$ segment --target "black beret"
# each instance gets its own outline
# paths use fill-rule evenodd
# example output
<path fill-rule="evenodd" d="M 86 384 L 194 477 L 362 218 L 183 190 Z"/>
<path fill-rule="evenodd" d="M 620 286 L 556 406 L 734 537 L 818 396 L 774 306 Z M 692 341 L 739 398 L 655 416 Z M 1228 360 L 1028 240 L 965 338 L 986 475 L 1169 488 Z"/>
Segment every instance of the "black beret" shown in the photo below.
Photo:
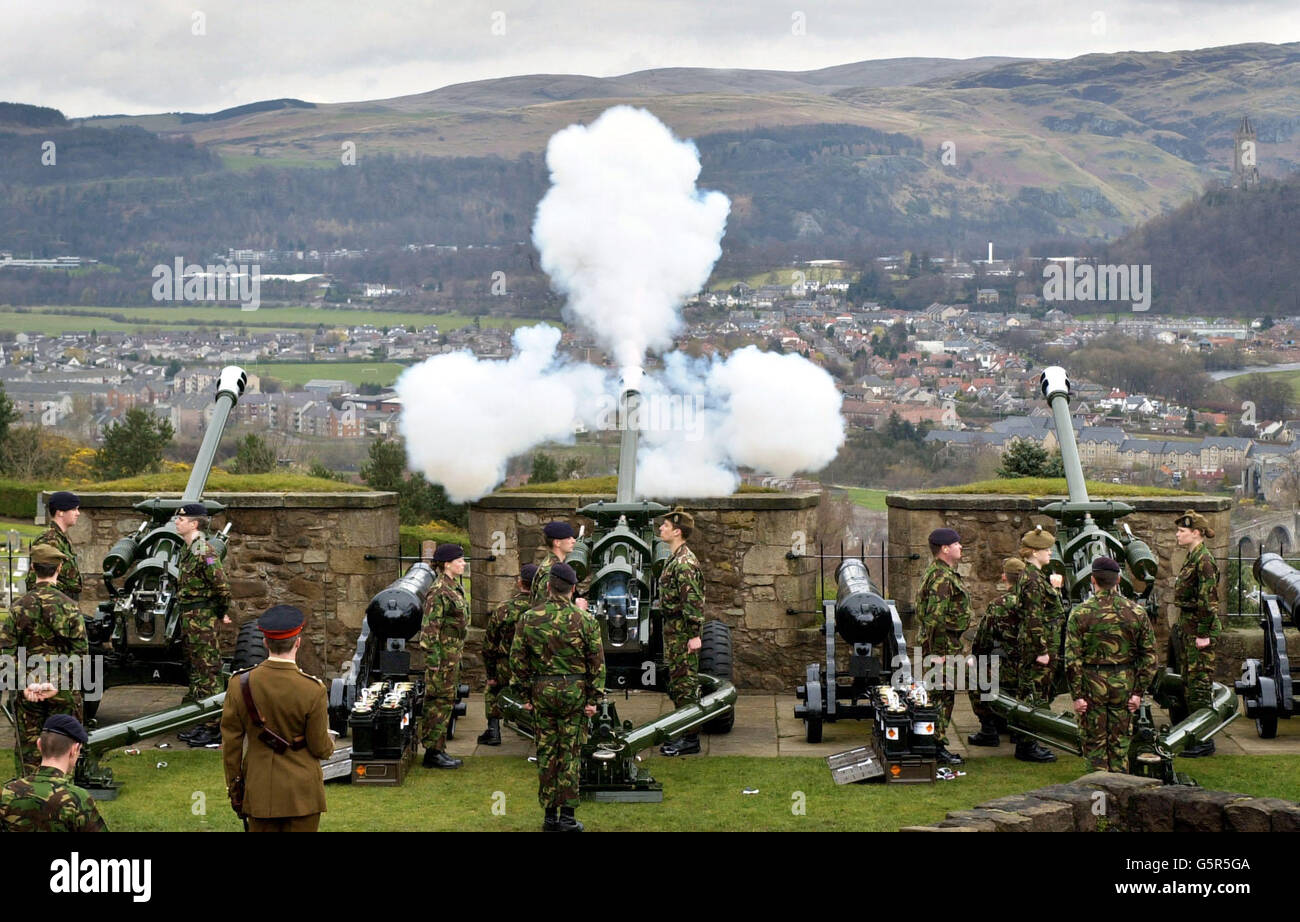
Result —
<path fill-rule="evenodd" d="M 65 714 L 56 714 L 48 717 L 42 728 L 42 732 L 53 732 L 66 736 L 83 745 L 87 743 L 88 736 L 83 726 L 75 717 Z"/>
<path fill-rule="evenodd" d="M 51 494 L 47 504 L 50 512 L 65 511 L 75 509 L 80 507 L 81 501 L 79 497 L 74 493 L 66 491 L 58 491 Z"/>
<path fill-rule="evenodd" d="M 438 545 L 432 558 L 434 562 L 443 563 L 449 562 L 464 556 L 464 550 L 460 544 L 449 543 Z"/>
<path fill-rule="evenodd" d="M 576 538 L 577 534 L 571 525 L 565 521 L 553 521 L 546 524 L 543 529 L 544 535 L 548 540 L 556 540 L 561 539 Z"/>
<path fill-rule="evenodd" d="M 576 573 L 572 567 L 567 564 L 561 563 L 554 563 L 550 569 L 550 576 L 552 580 L 559 580 L 570 585 L 576 585 L 578 578 Z"/>
<path fill-rule="evenodd" d="M 538 565 L 529 563 L 524 565 L 521 569 L 519 579 L 526 585 L 531 585 L 535 577 L 538 570 Z"/>
<path fill-rule="evenodd" d="M 206 506 L 200 502 L 188 502 L 179 507 L 178 514 L 188 517 L 205 516 L 209 515 Z"/>
<path fill-rule="evenodd" d="M 305 617 L 302 611 L 295 607 L 287 605 L 278 605 L 269 609 L 259 617 L 257 624 L 259 629 L 266 637 L 273 639 L 287 639 L 297 635 L 302 629 L 305 622 Z"/>
<path fill-rule="evenodd" d="M 939 528 L 931 532 L 928 539 L 929 544 L 933 545 L 942 546 L 959 543 L 960 539 L 958 533 L 954 530 L 950 528 Z"/>
<path fill-rule="evenodd" d="M 1107 556 L 1099 556 L 1093 560 L 1092 567 L 1093 572 L 1102 571 L 1117 573 L 1121 572 L 1120 564 L 1115 560 Z"/>

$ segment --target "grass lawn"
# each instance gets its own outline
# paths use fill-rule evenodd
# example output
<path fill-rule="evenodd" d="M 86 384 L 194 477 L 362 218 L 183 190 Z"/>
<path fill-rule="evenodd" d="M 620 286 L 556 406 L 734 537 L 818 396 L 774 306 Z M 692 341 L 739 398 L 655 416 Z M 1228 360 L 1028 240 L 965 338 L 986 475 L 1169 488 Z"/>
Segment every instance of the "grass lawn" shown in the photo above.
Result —
<path fill-rule="evenodd" d="M 1067 481 L 1063 478 L 998 478 L 963 485 L 938 488 L 926 492 L 946 494 L 980 494 L 984 493 L 1038 496 L 1068 495 Z M 1085 484 L 1090 497 L 1161 496 L 1193 495 L 1188 491 L 1162 488 L 1109 483 L 1088 480 Z"/>
<path fill-rule="evenodd" d="M 736 756 L 678 760 L 654 759 L 649 763 L 666 792 L 663 804 L 582 804 L 578 815 L 594 831 L 760 831 L 895 830 L 902 826 L 939 821 L 949 810 L 964 809 L 994 798 L 1076 778 L 1084 773 L 1082 760 L 1067 757 L 1051 765 L 1031 765 L 1006 757 L 985 758 L 966 766 L 967 776 L 933 785 L 834 785 L 823 759 L 810 757 L 761 758 Z M 414 767 L 402 788 L 370 788 L 333 783 L 326 786 L 329 808 L 321 827 L 327 831 L 396 831 L 429 830 L 530 831 L 541 826 L 535 766 L 517 757 L 470 757 L 457 772 L 433 772 Z M 227 806 L 219 751 L 145 750 L 138 757 L 115 752 L 108 763 L 124 787 L 118 799 L 101 805 L 110 828 L 119 831 L 159 831 L 236 830 L 239 824 Z M 1300 756 L 1220 756 L 1185 766 L 1205 788 L 1300 799 Z M 792 812 L 803 794 L 804 816 Z M 504 815 L 492 812 L 504 797 Z M 758 788 L 757 795 L 742 794 L 744 788 Z"/>
<path fill-rule="evenodd" d="M 392 362 L 340 362 L 318 361 L 306 363 L 262 363 L 244 366 L 245 371 L 264 377 L 273 377 L 291 386 L 300 386 L 313 379 L 336 379 L 348 381 L 355 385 L 370 383 L 387 387 L 392 385 L 398 376 L 409 366 Z"/>
<path fill-rule="evenodd" d="M 26 539 L 30 540 L 44 533 L 48 528 L 32 524 L 31 520 L 6 517 L 0 517 L 0 535 L 11 530 L 16 530 Z"/>
<path fill-rule="evenodd" d="M 888 491 L 884 490 L 860 488 L 845 488 L 851 501 L 856 505 L 873 511 L 883 511 L 887 509 L 885 499 Z"/>
<path fill-rule="evenodd" d="M 328 307 L 263 307 L 256 311 L 243 311 L 236 305 L 225 307 L 205 307 L 179 304 L 171 307 L 81 307 L 42 306 L 30 308 L 21 313 L 11 310 L 0 311 L 0 330 L 33 331 L 59 333 L 75 330 L 123 331 L 147 328 L 176 329 L 204 326 L 279 328 L 323 325 L 329 328 L 370 324 L 378 327 L 403 325 L 415 329 L 435 324 L 442 333 L 472 324 L 473 318 L 467 315 L 410 311 L 347 309 Z M 485 327 L 499 327 L 509 323 L 517 327 L 540 322 L 518 318 L 482 316 L 479 323 Z M 73 309 L 77 314 L 51 313 Z M 113 318 L 121 316 L 125 322 Z"/>
<path fill-rule="evenodd" d="M 1261 374 L 1267 377 L 1279 379 L 1288 384 L 1294 397 L 1300 400 L 1300 370 L 1292 370 L 1288 371 L 1251 373 L 1252 375 L 1245 375 L 1235 376 L 1224 381 L 1231 389 L 1238 390 L 1244 384 L 1247 378 L 1255 374 Z"/>

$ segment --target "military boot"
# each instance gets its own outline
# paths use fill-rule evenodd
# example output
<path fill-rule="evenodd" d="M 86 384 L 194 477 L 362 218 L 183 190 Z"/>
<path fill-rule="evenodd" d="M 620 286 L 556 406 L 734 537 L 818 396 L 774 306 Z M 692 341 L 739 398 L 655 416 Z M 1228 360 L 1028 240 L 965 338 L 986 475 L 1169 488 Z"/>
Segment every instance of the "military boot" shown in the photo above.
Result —
<path fill-rule="evenodd" d="M 580 832 L 584 831 L 584 827 L 582 823 L 576 820 L 573 806 L 563 806 L 560 811 L 560 816 L 558 820 L 558 830 L 562 832 Z"/>
<path fill-rule="evenodd" d="M 558 808 L 553 806 L 545 808 L 545 815 L 543 827 L 543 831 L 548 832 L 561 831 L 561 828 L 558 816 Z"/>
<path fill-rule="evenodd" d="M 488 728 L 476 738 L 478 743 L 484 745 L 496 746 L 501 744 L 500 723 L 499 718 L 488 718 Z"/>
<path fill-rule="evenodd" d="M 221 735 L 219 726 L 206 724 L 199 727 L 197 731 L 185 740 L 190 748 L 201 748 L 221 741 Z"/>
<path fill-rule="evenodd" d="M 996 721 L 991 717 L 981 717 L 981 724 L 980 729 L 977 733 L 969 734 L 967 738 L 970 745 L 986 747 L 997 747 L 1000 742 Z"/>
<path fill-rule="evenodd" d="M 691 754 L 698 754 L 701 750 L 698 733 L 690 733 L 678 739 L 664 744 L 660 749 L 662 754 L 670 757 Z"/>
<path fill-rule="evenodd" d="M 1023 736 L 1016 745 L 1015 758 L 1022 761 L 1037 763 L 1048 763 L 1057 761 L 1057 756 L 1035 740 Z"/>
<path fill-rule="evenodd" d="M 463 764 L 462 760 L 450 757 L 444 750 L 434 750 L 426 749 L 423 761 L 423 767 L 428 768 L 451 769 L 458 769 Z"/>
<path fill-rule="evenodd" d="M 936 751 L 936 759 L 939 765 L 960 765 L 964 764 L 964 758 L 958 754 L 950 752 L 945 746 L 939 746 Z"/>
<path fill-rule="evenodd" d="M 1216 750 L 1214 741 L 1212 739 L 1204 742 L 1195 743 L 1187 747 L 1182 751 L 1181 756 L 1187 758 L 1194 758 L 1212 756 Z"/>

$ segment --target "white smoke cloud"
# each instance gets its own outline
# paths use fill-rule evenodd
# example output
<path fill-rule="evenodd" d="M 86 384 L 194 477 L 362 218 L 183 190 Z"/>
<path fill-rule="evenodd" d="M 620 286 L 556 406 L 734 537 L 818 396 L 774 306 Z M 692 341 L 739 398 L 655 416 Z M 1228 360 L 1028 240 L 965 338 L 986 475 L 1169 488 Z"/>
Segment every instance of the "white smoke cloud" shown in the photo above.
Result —
<path fill-rule="evenodd" d="M 620 106 L 606 110 L 591 126 L 573 125 L 552 136 L 546 152 L 553 185 L 538 206 L 532 237 L 554 286 L 568 297 L 567 310 L 608 348 L 632 384 L 647 350 L 667 350 L 682 325 L 678 306 L 703 286 L 721 252 L 721 240 L 730 203 L 721 192 L 700 193 L 694 186 L 701 167 L 694 144 L 676 140 L 669 129 L 646 110 Z"/>
<path fill-rule="evenodd" d="M 639 495 L 683 498 L 729 494 L 739 483 L 736 466 L 744 466 L 780 477 L 821 469 L 834 458 L 845 438 L 844 420 L 840 412 L 842 396 L 828 373 L 800 356 L 765 353 L 752 346 L 737 351 L 724 361 L 692 360 L 676 351 L 666 357 L 664 375 L 649 375 L 644 382 L 647 401 L 652 404 L 669 393 L 681 395 L 697 412 L 682 414 L 681 426 L 645 429 L 638 466 L 637 491 Z"/>
<path fill-rule="evenodd" d="M 564 363 L 555 356 L 561 332 L 548 324 L 518 329 L 513 335 L 515 354 L 507 361 L 478 360 L 468 350 L 435 356 L 401 374 L 395 386 L 403 407 L 399 427 L 406 441 L 409 466 L 445 488 L 451 501 L 460 502 L 480 498 L 504 480 L 508 459 L 546 441 L 571 441 L 575 422 L 594 423 L 601 396 L 613 386 L 604 372 L 590 365 Z"/>

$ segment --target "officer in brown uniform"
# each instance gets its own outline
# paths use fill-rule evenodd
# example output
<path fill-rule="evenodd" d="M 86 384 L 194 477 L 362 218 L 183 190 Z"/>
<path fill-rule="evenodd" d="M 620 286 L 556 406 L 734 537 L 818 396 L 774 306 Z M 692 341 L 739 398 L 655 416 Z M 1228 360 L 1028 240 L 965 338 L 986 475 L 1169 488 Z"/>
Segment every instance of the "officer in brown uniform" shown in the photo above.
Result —
<path fill-rule="evenodd" d="M 333 754 L 333 735 L 328 727 L 327 692 L 323 681 L 301 671 L 296 664 L 305 615 L 297 608 L 281 605 L 269 609 L 257 620 L 270 657 L 261 664 L 233 675 L 228 684 L 221 723 L 223 757 L 226 781 L 236 813 L 247 818 L 249 832 L 316 831 L 326 803 L 323 775 L 318 761 Z"/>

